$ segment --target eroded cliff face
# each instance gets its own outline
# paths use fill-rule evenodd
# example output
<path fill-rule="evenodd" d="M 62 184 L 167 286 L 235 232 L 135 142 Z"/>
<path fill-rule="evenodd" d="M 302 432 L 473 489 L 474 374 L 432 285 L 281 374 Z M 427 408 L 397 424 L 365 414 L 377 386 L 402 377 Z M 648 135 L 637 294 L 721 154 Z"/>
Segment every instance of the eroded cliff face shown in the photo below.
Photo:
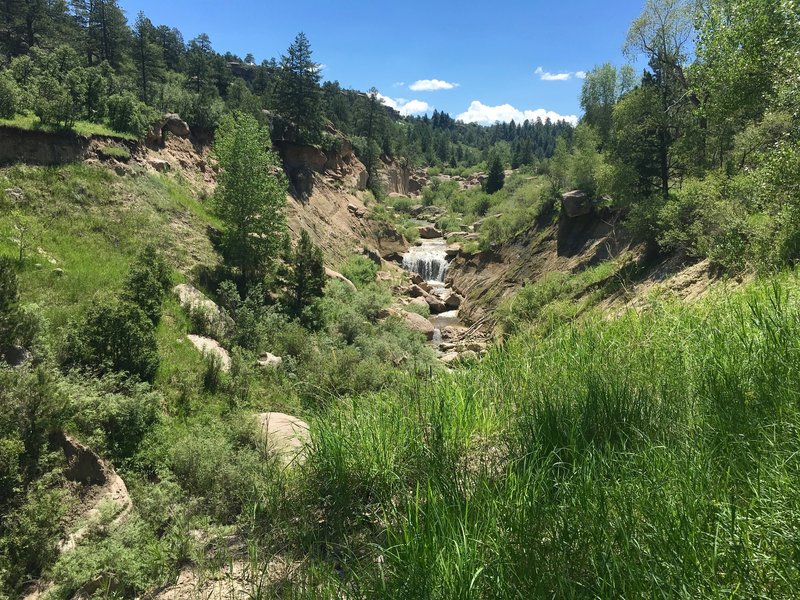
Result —
<path fill-rule="evenodd" d="M 559 215 L 554 211 L 541 216 L 530 228 L 499 248 L 467 255 L 459 254 L 451 264 L 448 279 L 454 290 L 466 298 L 459 314 L 469 324 L 492 318 L 492 314 L 500 302 L 526 284 L 533 282 L 550 272 L 576 272 L 632 249 L 631 238 L 619 227 L 620 215 L 609 211 L 594 213 L 573 218 Z"/>
<path fill-rule="evenodd" d="M 50 166 L 78 162 L 93 156 L 99 147 L 105 145 L 125 146 L 129 151 L 136 148 L 136 143 L 100 136 L 85 137 L 71 132 L 52 132 L 27 130 L 9 126 L 0 126 L 0 165 L 6 165 L 20 162 L 30 164 Z"/>

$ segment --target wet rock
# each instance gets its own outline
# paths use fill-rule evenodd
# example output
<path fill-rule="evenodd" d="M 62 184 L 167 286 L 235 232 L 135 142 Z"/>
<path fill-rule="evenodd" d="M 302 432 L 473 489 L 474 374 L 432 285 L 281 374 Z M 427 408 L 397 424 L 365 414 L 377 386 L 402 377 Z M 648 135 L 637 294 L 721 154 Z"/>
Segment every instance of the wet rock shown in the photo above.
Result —
<path fill-rule="evenodd" d="M 447 247 L 445 252 L 446 256 L 450 259 L 454 258 L 460 254 L 462 248 L 460 244 L 454 243 L 456 244 L 451 244 Z"/>
<path fill-rule="evenodd" d="M 463 301 L 463 297 L 456 293 L 451 291 L 442 298 L 444 302 L 449 309 L 458 309 L 461 305 Z"/>
<path fill-rule="evenodd" d="M 427 225 L 419 227 L 419 232 L 420 238 L 425 239 L 436 239 L 442 237 L 442 232 L 433 225 Z"/>
<path fill-rule="evenodd" d="M 440 314 L 448 311 L 448 306 L 441 300 L 435 296 L 431 295 L 426 295 L 425 300 L 429 307 L 432 314 Z"/>

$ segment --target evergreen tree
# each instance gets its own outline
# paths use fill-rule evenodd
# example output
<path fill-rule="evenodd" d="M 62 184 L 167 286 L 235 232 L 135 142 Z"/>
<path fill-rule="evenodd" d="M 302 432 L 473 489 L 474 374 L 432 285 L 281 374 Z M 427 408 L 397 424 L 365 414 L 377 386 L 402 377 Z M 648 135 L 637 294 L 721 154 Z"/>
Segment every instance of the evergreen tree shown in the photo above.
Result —
<path fill-rule="evenodd" d="M 213 54 L 213 50 L 209 36 L 203 33 L 190 41 L 187 53 L 188 73 L 189 79 L 197 93 L 203 92 L 211 83 Z"/>
<path fill-rule="evenodd" d="M 15 342 L 20 320 L 18 282 L 15 267 L 11 259 L 7 257 L 0 257 L 0 356 Z"/>
<path fill-rule="evenodd" d="M 487 178 L 485 182 L 485 191 L 489 194 L 493 194 L 502 189 L 505 182 L 505 177 L 503 164 L 498 154 L 493 153 L 489 162 L 489 169 L 487 174 Z"/>
<path fill-rule="evenodd" d="M 322 252 L 312 241 L 306 230 L 303 230 L 297 245 L 291 256 L 290 265 L 287 280 L 286 298 L 285 303 L 288 314 L 294 318 L 299 319 L 304 326 L 311 327 L 317 325 L 319 316 L 314 309 L 315 301 L 323 296 L 326 283 L 326 277 Z"/>
<path fill-rule="evenodd" d="M 221 168 L 215 196 L 217 211 L 224 223 L 223 246 L 226 259 L 238 269 L 246 285 L 254 283 L 266 273 L 279 251 L 285 244 L 286 227 L 283 209 L 286 201 L 287 183 L 278 157 L 270 150 L 271 144 L 268 131 L 260 126 L 253 116 L 239 113 L 225 117 L 218 130 L 213 150 Z"/>
<path fill-rule="evenodd" d="M 140 97 L 145 104 L 150 104 L 153 94 L 152 86 L 163 80 L 164 73 L 163 50 L 155 40 L 155 30 L 149 19 L 140 11 L 137 16 L 133 31 L 134 49 L 134 58 L 136 63 L 139 82 Z"/>
<path fill-rule="evenodd" d="M 277 109 L 281 116 L 294 124 L 297 128 L 300 139 L 307 142 L 317 142 L 321 134 L 321 96 L 319 67 L 312 59 L 312 51 L 307 37 L 301 31 L 289 48 L 286 55 L 282 55 L 276 95 Z"/>

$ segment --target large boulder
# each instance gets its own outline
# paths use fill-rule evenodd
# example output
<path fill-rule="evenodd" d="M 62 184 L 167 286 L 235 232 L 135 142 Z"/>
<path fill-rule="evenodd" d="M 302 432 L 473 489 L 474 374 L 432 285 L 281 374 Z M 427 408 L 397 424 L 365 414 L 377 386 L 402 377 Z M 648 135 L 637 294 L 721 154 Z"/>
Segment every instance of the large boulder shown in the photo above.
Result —
<path fill-rule="evenodd" d="M 268 452 L 276 456 L 283 465 L 299 464 L 305 460 L 305 451 L 310 441 L 309 427 L 307 423 L 293 416 L 276 412 L 260 413 L 254 417 L 261 437 L 261 441 Z"/>
<path fill-rule="evenodd" d="M 203 329 L 216 338 L 222 339 L 232 328 L 234 324 L 232 319 L 210 299 L 200 291 L 188 284 L 178 284 L 173 291 L 178 297 L 180 303 L 195 323 L 202 323 Z"/>
<path fill-rule="evenodd" d="M 420 238 L 425 239 L 436 239 L 442 237 L 442 232 L 432 225 L 419 226 L 419 232 Z"/>
<path fill-rule="evenodd" d="M 164 124 L 162 129 L 166 128 L 170 133 L 178 137 L 185 138 L 189 137 L 190 133 L 190 129 L 187 123 L 181 119 L 179 115 L 175 114 L 166 114 L 163 118 Z"/>
<path fill-rule="evenodd" d="M 219 344 L 216 340 L 202 336 L 189 334 L 187 337 L 192 344 L 205 356 L 213 357 L 217 359 L 221 370 L 226 373 L 230 372 L 231 364 L 231 359 L 228 351 Z"/>
<path fill-rule="evenodd" d="M 402 310 L 399 315 L 410 330 L 424 334 L 428 341 L 433 340 L 435 328 L 432 323 L 424 317 L 415 313 Z"/>
<path fill-rule="evenodd" d="M 257 366 L 265 368 L 276 368 L 280 367 L 283 363 L 282 357 L 274 355 L 268 352 L 266 352 L 258 356 L 257 362 Z"/>
<path fill-rule="evenodd" d="M 458 309 L 461 305 L 463 301 L 463 297 L 458 294 L 454 292 L 450 291 L 442 299 L 448 308 L 453 310 Z"/>
<path fill-rule="evenodd" d="M 566 193 L 562 196 L 562 211 L 568 218 L 574 218 L 586 215 L 591 213 L 593 208 L 593 204 L 589 195 L 582 191 L 578 190 L 574 190 Z"/>
<path fill-rule="evenodd" d="M 329 268 L 325 268 L 326 276 L 330 279 L 334 279 L 340 281 L 353 291 L 357 291 L 357 289 L 353 282 L 340 273 L 336 272 Z"/>
<path fill-rule="evenodd" d="M 424 298 L 429 307 L 432 314 L 440 314 L 449 310 L 448 306 L 442 300 L 437 297 L 433 295 L 428 295 Z"/>

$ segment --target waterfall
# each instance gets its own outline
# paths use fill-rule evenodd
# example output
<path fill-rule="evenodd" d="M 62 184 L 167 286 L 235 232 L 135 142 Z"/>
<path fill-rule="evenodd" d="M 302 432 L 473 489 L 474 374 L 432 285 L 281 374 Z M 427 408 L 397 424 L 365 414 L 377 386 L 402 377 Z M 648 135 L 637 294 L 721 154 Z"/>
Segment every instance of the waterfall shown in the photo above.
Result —
<path fill-rule="evenodd" d="M 444 282 L 448 267 L 446 255 L 446 243 L 442 240 L 426 240 L 422 245 L 411 248 L 403 257 L 403 267 L 407 270 L 420 275 L 424 280 L 432 282 Z"/>

